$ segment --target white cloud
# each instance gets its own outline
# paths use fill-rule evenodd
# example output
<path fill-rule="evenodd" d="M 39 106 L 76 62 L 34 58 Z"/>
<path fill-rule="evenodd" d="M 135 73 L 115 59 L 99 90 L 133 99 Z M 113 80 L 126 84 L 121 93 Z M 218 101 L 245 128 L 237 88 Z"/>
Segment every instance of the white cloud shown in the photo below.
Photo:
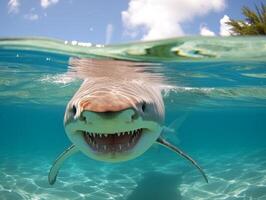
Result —
<path fill-rule="evenodd" d="M 56 4 L 60 1 L 58 0 L 41 0 L 41 6 L 44 8 L 46 8 L 50 6 L 51 5 Z"/>
<path fill-rule="evenodd" d="M 24 18 L 28 20 L 34 21 L 39 19 L 39 15 L 31 13 L 24 15 Z"/>
<path fill-rule="evenodd" d="M 180 24 L 187 22 L 191 20 L 197 16 L 202 16 L 212 11 L 219 11 L 225 8 L 225 0 L 160 0 L 130 0 L 128 9 L 121 13 L 123 22 L 127 29 L 126 32 L 130 32 L 133 36 L 141 32 L 144 32 L 142 39 L 146 40 L 157 39 L 179 36 L 185 34 Z"/>
<path fill-rule="evenodd" d="M 9 0 L 8 5 L 8 13 L 18 13 L 20 5 L 20 1 L 18 0 Z"/>
<path fill-rule="evenodd" d="M 109 44 L 111 40 L 113 34 L 114 28 L 112 24 L 108 24 L 106 27 L 106 33 L 105 40 L 105 44 Z"/>
<path fill-rule="evenodd" d="M 200 35 L 205 36 L 215 36 L 215 33 L 213 31 L 209 30 L 209 29 L 206 25 L 202 25 L 200 28 Z"/>
<path fill-rule="evenodd" d="M 220 19 L 220 35 L 223 36 L 228 36 L 232 35 L 230 33 L 231 26 L 225 23 L 230 21 L 230 18 L 226 15 L 224 15 L 223 18 Z"/>

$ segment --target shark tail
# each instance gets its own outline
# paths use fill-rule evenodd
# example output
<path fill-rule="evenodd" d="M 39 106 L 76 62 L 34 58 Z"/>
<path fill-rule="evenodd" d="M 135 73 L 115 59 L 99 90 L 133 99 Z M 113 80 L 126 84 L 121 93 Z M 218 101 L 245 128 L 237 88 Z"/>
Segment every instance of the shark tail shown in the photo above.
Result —
<path fill-rule="evenodd" d="M 178 135 L 179 131 L 185 120 L 186 120 L 188 116 L 188 112 L 185 112 L 185 113 L 180 116 L 179 116 L 167 126 L 166 127 L 165 126 L 162 134 L 162 138 L 164 138 L 171 141 L 175 144 L 179 144 L 180 140 L 179 141 Z"/>

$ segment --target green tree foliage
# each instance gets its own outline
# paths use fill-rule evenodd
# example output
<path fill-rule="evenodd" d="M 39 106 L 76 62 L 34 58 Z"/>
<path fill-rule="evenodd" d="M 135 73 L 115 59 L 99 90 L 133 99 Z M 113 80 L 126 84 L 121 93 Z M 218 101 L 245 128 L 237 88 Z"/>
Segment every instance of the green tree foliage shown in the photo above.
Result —
<path fill-rule="evenodd" d="M 266 6 L 262 3 L 261 2 L 261 7 L 255 6 L 256 10 L 257 11 L 253 11 L 247 7 L 243 7 L 242 10 L 243 15 L 245 16 L 245 20 L 238 20 L 230 19 L 230 21 L 226 23 L 231 26 L 231 34 L 234 35 L 266 35 Z"/>

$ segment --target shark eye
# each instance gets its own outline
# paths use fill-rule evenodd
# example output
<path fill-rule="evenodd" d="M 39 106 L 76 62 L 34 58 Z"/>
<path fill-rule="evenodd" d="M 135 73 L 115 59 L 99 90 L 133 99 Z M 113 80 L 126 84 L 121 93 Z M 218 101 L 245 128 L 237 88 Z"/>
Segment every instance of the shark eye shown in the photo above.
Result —
<path fill-rule="evenodd" d="M 141 107 L 143 112 L 145 112 L 146 107 L 146 103 L 144 102 L 143 101 L 142 107 Z"/>
<path fill-rule="evenodd" d="M 73 105 L 72 110 L 73 115 L 75 116 L 77 111 L 76 107 L 77 106 Z"/>

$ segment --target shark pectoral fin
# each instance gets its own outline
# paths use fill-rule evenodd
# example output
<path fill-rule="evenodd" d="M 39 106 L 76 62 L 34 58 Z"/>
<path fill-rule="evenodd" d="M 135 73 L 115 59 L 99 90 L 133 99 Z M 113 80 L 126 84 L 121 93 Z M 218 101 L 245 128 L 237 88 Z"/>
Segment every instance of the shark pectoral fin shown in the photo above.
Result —
<path fill-rule="evenodd" d="M 208 179 L 206 175 L 202 169 L 197 163 L 195 160 L 194 160 L 188 155 L 182 151 L 178 148 L 168 142 L 160 137 L 160 138 L 157 139 L 157 143 L 159 143 L 159 144 L 164 146 L 177 153 L 192 163 L 200 172 L 204 178 L 207 183 L 208 183 Z"/>
<path fill-rule="evenodd" d="M 50 170 L 48 177 L 48 181 L 50 185 L 53 185 L 55 183 L 57 175 L 61 166 L 66 159 L 72 155 L 78 152 L 79 151 L 75 145 L 72 145 L 62 153 L 54 162 Z"/>

